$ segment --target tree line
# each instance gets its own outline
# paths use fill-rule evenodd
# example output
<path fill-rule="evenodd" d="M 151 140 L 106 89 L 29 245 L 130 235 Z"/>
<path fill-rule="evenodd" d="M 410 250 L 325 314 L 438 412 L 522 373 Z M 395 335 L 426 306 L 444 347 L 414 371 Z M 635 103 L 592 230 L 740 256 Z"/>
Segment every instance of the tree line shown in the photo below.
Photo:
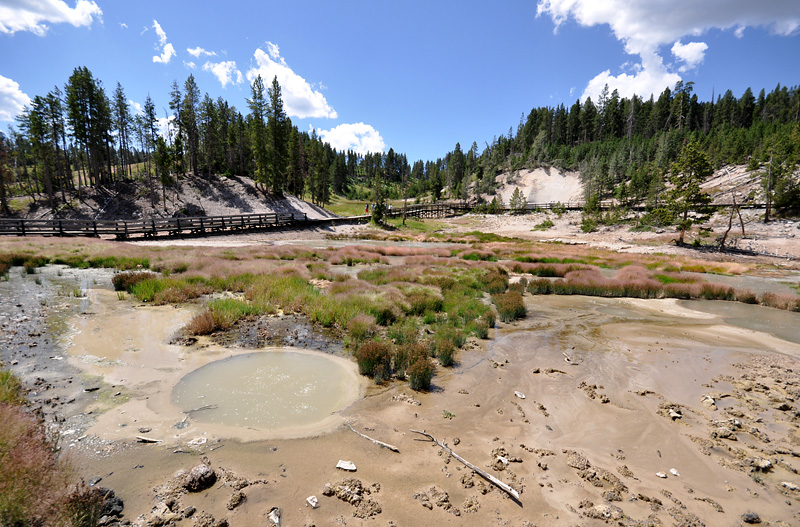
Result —
<path fill-rule="evenodd" d="M 129 192 L 146 191 L 154 205 L 161 200 L 166 210 L 167 195 L 184 176 L 207 177 L 232 176 L 251 176 L 262 191 L 279 197 L 287 193 L 310 198 L 316 205 L 328 203 L 332 192 L 342 194 L 348 192 L 348 182 L 356 179 L 356 170 L 373 168 L 376 155 L 362 157 L 351 151 L 340 153 L 318 138 L 315 132 L 299 132 L 284 110 L 280 85 L 275 77 L 268 86 L 260 76 L 253 80 L 247 102 L 249 113 L 243 114 L 223 99 L 202 95 L 192 74 L 182 85 L 174 81 L 162 120 L 150 94 L 146 98 L 140 112 L 134 112 L 119 82 L 110 98 L 101 81 L 83 66 L 75 69 L 63 88 L 57 86 L 44 96 L 36 96 L 17 118 L 17 129 L 9 129 L 8 135 L 0 134 L 0 214 L 11 214 L 7 199 L 13 195 L 28 195 L 34 202 L 41 201 L 54 211 L 81 197 L 84 187 L 108 187 L 121 183 L 135 183 L 127 187 Z"/>
<path fill-rule="evenodd" d="M 800 90 L 779 85 L 768 93 L 762 89 L 756 97 L 749 87 L 738 99 L 730 90 L 710 101 L 699 101 L 691 81 L 664 90 L 659 96 L 623 98 L 606 87 L 595 102 L 590 97 L 571 106 L 537 107 L 521 117 L 519 124 L 480 148 L 475 141 L 465 152 L 459 144 L 439 159 L 409 163 L 406 155 L 391 149 L 362 155 L 352 151 L 337 151 L 315 134 L 297 130 L 284 110 L 280 86 L 276 78 L 269 85 L 260 76 L 252 81 L 245 114 L 223 99 L 202 95 L 192 74 L 182 85 L 174 81 L 162 119 L 149 94 L 140 112 L 133 112 L 119 82 L 111 97 L 86 67 L 76 68 L 62 89 L 57 86 L 44 96 L 36 96 L 17 119 L 18 129 L 0 137 L 0 213 L 10 214 L 7 196 L 21 194 L 42 202 L 55 211 L 81 193 L 84 187 L 107 187 L 124 181 L 166 206 L 168 192 L 185 176 L 212 177 L 231 175 L 252 177 L 264 193 L 299 195 L 324 206 L 333 194 L 377 202 L 387 198 L 428 198 L 486 199 L 494 194 L 497 174 L 545 166 L 581 171 L 587 200 L 614 198 L 623 203 L 647 203 L 656 208 L 664 195 L 670 170 L 686 144 L 693 140 L 715 166 L 746 163 L 764 178 L 762 198 L 780 208 L 800 208 L 800 184 L 795 170 L 800 159 Z"/>

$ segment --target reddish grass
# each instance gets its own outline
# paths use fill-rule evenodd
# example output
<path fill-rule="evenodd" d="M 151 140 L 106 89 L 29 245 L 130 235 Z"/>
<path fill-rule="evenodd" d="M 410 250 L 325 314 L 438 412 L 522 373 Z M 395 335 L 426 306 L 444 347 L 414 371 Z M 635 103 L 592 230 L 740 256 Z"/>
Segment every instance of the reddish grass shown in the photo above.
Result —
<path fill-rule="evenodd" d="M 46 435 L 42 424 L 20 407 L 0 402 L 0 442 L 2 446 L 0 458 L 0 525 L 51 525 L 57 520 L 59 503 L 64 499 L 68 483 L 69 470 L 67 465 L 58 459 L 57 450 L 54 444 Z"/>

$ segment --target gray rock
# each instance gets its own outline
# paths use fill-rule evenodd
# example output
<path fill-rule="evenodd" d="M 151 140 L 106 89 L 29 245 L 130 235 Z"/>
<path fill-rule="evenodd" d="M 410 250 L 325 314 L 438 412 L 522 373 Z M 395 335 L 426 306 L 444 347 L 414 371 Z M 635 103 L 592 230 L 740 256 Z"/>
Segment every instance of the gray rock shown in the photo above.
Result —
<path fill-rule="evenodd" d="M 215 471 L 208 465 L 203 463 L 196 466 L 185 476 L 185 478 L 183 486 L 190 492 L 198 492 L 207 489 L 215 483 L 217 478 Z"/>

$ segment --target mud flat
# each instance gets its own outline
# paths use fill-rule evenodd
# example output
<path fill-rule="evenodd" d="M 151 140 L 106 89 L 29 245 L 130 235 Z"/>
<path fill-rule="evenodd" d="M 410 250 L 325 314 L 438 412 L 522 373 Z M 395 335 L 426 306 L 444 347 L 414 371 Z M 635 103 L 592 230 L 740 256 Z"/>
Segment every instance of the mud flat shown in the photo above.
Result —
<path fill-rule="evenodd" d="M 603 525 L 736 525 L 758 519 L 766 525 L 800 524 L 800 404 L 800 348 L 790 323 L 782 336 L 745 326 L 726 314 L 704 313 L 693 302 L 621 300 L 585 297 L 525 296 L 529 315 L 516 324 L 499 324 L 487 341 L 470 341 L 453 370 L 441 370 L 430 393 L 411 392 L 405 382 L 377 387 L 354 375 L 350 378 L 362 393 L 335 413 L 334 421 L 289 433 L 206 422 L 174 404 L 171 389 L 190 372 L 219 360 L 252 353 L 254 349 L 223 347 L 204 340 L 183 344 L 174 338 L 195 307 L 152 307 L 121 300 L 106 287 L 88 287 L 85 305 L 68 313 L 69 333 L 63 360 L 42 361 L 55 382 L 70 372 L 92 391 L 78 393 L 65 423 L 82 416 L 84 426 L 62 426 L 62 444 L 87 480 L 99 479 L 125 501 L 124 518 L 135 525 L 159 525 L 169 521 L 197 525 L 269 525 L 268 512 L 280 507 L 283 525 Z M 520 492 L 516 502 L 413 430 L 424 430 L 448 444 L 456 453 Z M 185 487 L 187 471 L 205 462 L 216 474 L 214 485 L 193 493 Z M 354 434 L 346 423 L 362 434 L 398 447 L 398 454 Z M 354 462 L 355 473 L 335 468 L 340 460 Z M 346 359 L 331 353 L 324 356 L 353 368 Z M 309 496 L 318 498 L 317 509 L 306 503 Z M 140 444 L 137 435 L 160 442 Z M 11 285 L 23 279 L 12 273 Z"/>

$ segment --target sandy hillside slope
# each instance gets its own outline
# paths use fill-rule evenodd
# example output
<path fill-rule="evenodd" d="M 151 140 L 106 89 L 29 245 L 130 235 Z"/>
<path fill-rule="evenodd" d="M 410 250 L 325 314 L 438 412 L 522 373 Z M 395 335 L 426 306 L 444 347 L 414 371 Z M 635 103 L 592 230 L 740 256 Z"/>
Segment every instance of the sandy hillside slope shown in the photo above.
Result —
<path fill-rule="evenodd" d="M 501 174 L 496 178 L 498 198 L 502 198 L 503 204 L 508 205 L 515 189 L 519 188 L 529 203 L 545 203 L 558 202 L 565 203 L 583 200 L 583 186 L 581 182 L 579 173 L 573 171 L 563 172 L 553 167 L 547 167 Z"/>
<path fill-rule="evenodd" d="M 276 198 L 257 189 L 252 179 L 238 176 L 194 176 L 188 175 L 181 178 L 176 187 L 166 190 L 166 197 L 160 188 L 149 194 L 129 182 L 120 182 L 114 188 L 85 188 L 82 200 L 73 200 L 70 207 L 62 207 L 57 214 L 59 218 L 82 219 L 118 219 L 185 216 L 211 216 L 283 212 L 307 214 L 310 219 L 336 216 L 329 211 L 289 194 L 282 198 Z M 54 217 L 42 200 L 22 214 L 27 217 L 48 219 Z"/>

